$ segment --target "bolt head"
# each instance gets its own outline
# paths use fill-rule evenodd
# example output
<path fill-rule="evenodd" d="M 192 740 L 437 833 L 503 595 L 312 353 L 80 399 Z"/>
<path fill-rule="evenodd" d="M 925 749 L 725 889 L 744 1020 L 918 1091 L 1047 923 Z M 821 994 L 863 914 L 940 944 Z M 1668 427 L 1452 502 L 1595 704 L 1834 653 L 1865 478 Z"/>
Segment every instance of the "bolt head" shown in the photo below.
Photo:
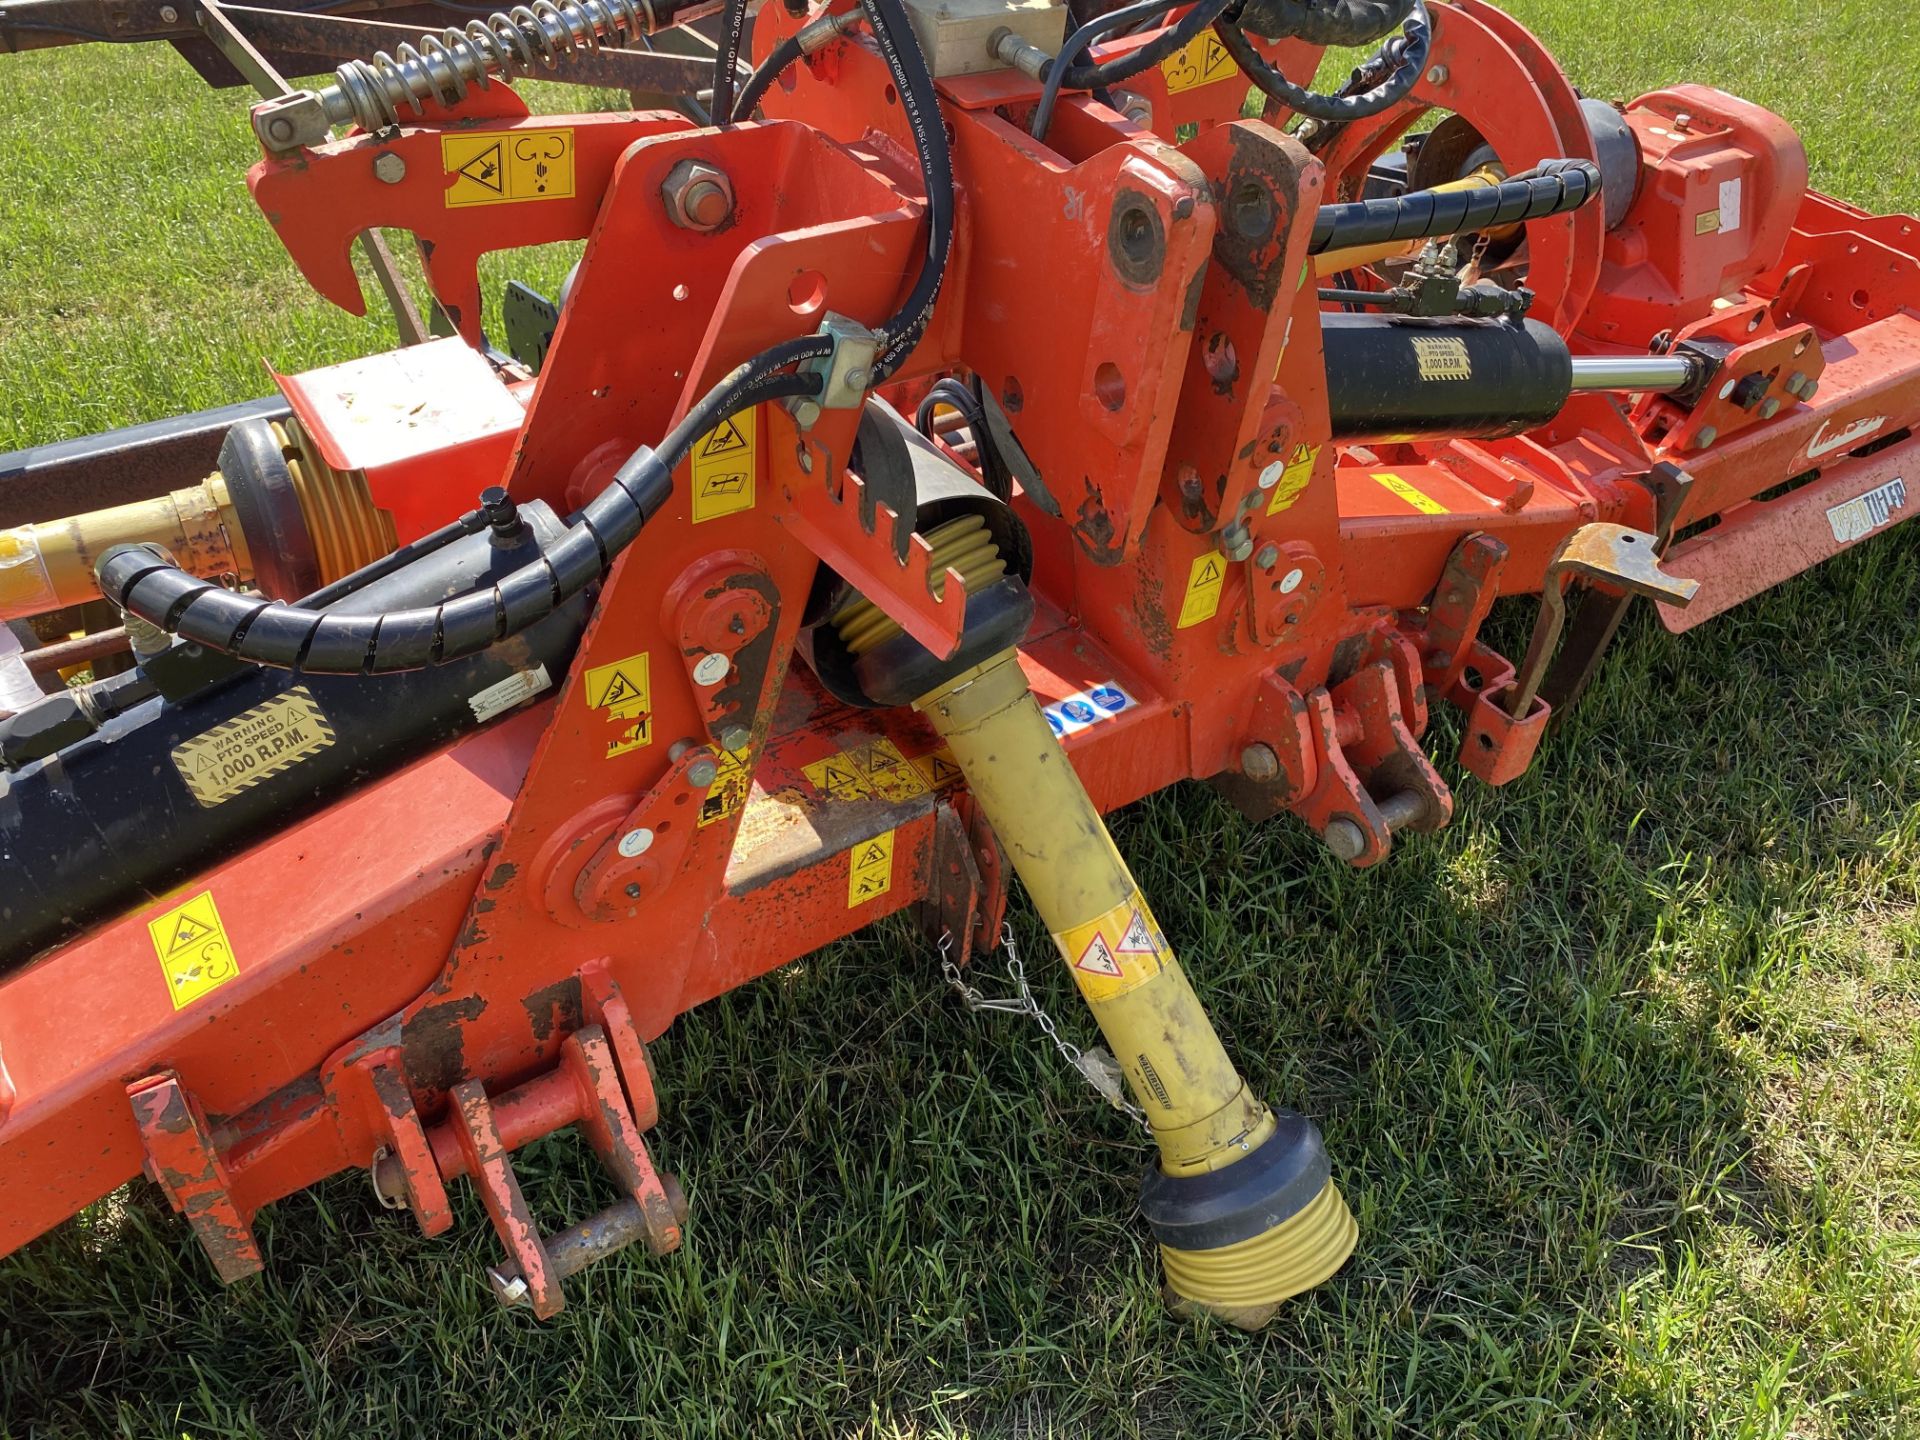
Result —
<path fill-rule="evenodd" d="M 1257 565 L 1264 570 L 1271 570 L 1277 562 L 1279 551 L 1276 545 L 1269 543 L 1261 548 L 1256 559 Z"/>
<path fill-rule="evenodd" d="M 1336 817 L 1323 829 L 1322 838 L 1330 850 L 1339 858 L 1350 863 L 1360 858 L 1366 847 L 1366 836 L 1358 824 L 1344 817 Z"/>
<path fill-rule="evenodd" d="M 1241 756 L 1241 771 L 1249 779 L 1262 783 L 1273 780 L 1281 772 L 1276 752 L 1268 745 L 1257 742 L 1245 746 Z"/>
<path fill-rule="evenodd" d="M 1781 407 L 1781 402 L 1776 398 L 1768 398 L 1760 407 L 1759 414 L 1762 419 L 1771 419 L 1778 413 Z"/>
<path fill-rule="evenodd" d="M 816 398 L 804 397 L 789 397 L 786 403 L 787 408 L 797 427 L 802 430 L 810 429 L 819 419 L 823 409 Z"/>
<path fill-rule="evenodd" d="M 177 23 L 179 18 L 178 11 L 174 6 L 168 5 L 161 7 L 158 13 L 162 22 L 169 25 Z"/>
<path fill-rule="evenodd" d="M 1234 524 L 1222 532 L 1221 537 L 1223 546 L 1229 558 L 1237 562 L 1247 559 L 1253 552 L 1253 539 L 1243 524 Z"/>
<path fill-rule="evenodd" d="M 1803 401 L 1812 402 L 1819 389 L 1819 382 L 1809 377 L 1801 389 L 1801 397 Z"/>
<path fill-rule="evenodd" d="M 687 772 L 687 777 L 690 785 L 696 788 L 710 787 L 717 778 L 718 770 L 717 761 L 708 755 L 690 763 Z"/>
<path fill-rule="evenodd" d="M 1428 71 L 1425 78 L 1429 84 L 1438 85 L 1445 83 L 1450 73 L 1446 65 L 1436 65 Z"/>
<path fill-rule="evenodd" d="M 718 229 L 731 216 L 734 200 L 730 179 L 714 166 L 695 160 L 683 160 L 672 169 L 662 187 L 662 197 L 672 222 L 680 228 L 704 232 Z"/>
<path fill-rule="evenodd" d="M 645 853 L 654 844 L 655 834 L 650 828 L 639 827 L 622 835 L 617 845 L 618 853 L 625 858 L 635 858 Z"/>
<path fill-rule="evenodd" d="M 378 154 L 373 161 L 373 172 L 377 179 L 386 184 L 397 184 L 406 177 L 406 165 L 403 157 L 393 151 L 387 150 Z"/>
<path fill-rule="evenodd" d="M 1704 451 L 1709 448 L 1716 442 L 1718 437 L 1717 428 L 1712 426 L 1705 426 L 1697 433 L 1694 439 L 1693 448 Z"/>
<path fill-rule="evenodd" d="M 721 683 L 731 671 L 732 663 L 728 656 L 719 652 L 708 652 L 693 666 L 692 673 L 694 680 L 702 686 L 710 687 Z"/>
<path fill-rule="evenodd" d="M 720 738 L 723 748 L 737 754 L 746 749 L 750 741 L 750 733 L 747 727 L 742 725 L 732 725 L 722 730 Z"/>

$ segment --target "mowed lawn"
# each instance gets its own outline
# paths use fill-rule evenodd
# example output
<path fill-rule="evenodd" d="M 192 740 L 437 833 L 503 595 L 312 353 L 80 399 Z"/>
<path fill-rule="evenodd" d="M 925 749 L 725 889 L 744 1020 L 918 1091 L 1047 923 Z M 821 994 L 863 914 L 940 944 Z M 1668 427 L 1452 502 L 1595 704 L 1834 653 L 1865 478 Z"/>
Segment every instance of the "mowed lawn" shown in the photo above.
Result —
<path fill-rule="evenodd" d="M 1460 797 L 1455 824 L 1364 875 L 1337 865 L 1293 822 L 1247 826 L 1201 786 L 1182 786 L 1117 816 L 1114 831 L 1257 1089 L 1318 1118 L 1363 1236 L 1347 1269 L 1253 1337 L 1167 1317 L 1134 1191 L 1150 1150 L 1075 1079 L 1029 1025 L 965 1013 L 942 988 L 930 949 L 904 926 L 882 926 L 683 1017 L 654 1050 L 667 1109 L 654 1148 L 694 1197 L 687 1245 L 665 1261 L 623 1255 L 570 1284 L 567 1313 L 550 1325 L 495 1307 L 482 1275 L 496 1242 L 466 1185 L 452 1238 L 426 1242 L 349 1174 L 261 1215 L 266 1274 L 223 1292 L 184 1226 L 142 1182 L 0 1264 L 0 1435 L 557 1436 L 1920 1435 L 1920 527 L 1908 527 L 1683 638 L 1636 613 L 1603 680 L 1527 779 L 1496 793 L 1459 775 L 1457 720 L 1443 715 L 1430 742 Z M 389 345 L 390 321 L 346 317 L 310 294 L 247 199 L 245 97 L 209 91 L 167 50 L 87 48 L 0 61 L 0 450 L 264 393 L 263 359 L 291 371 Z M 1920 207 L 1920 55 L 1893 0 L 1680 0 L 1652 9 L 1599 0 L 1526 0 L 1518 7 L 1590 92 L 1614 97 L 1694 79 L 1773 105 L 1804 132 L 1817 185 L 1877 209 Z M 612 1198 L 586 1146 L 561 1138 L 519 1157 L 534 1205 L 555 1226 Z M 1064 975 L 1035 962 L 1041 993 L 1074 1039 L 1094 1034 Z M 567 258 L 552 254 L 489 266 L 553 286 Z M 1503 640 L 1519 648 L 1530 616 L 1519 606 L 1498 616 Z M 1016 908 L 1029 958 L 1050 953 L 1025 907 Z M 540 87 L 543 109 L 592 102 Z M 73 1046 L 92 1043 L 75 996 Z"/>

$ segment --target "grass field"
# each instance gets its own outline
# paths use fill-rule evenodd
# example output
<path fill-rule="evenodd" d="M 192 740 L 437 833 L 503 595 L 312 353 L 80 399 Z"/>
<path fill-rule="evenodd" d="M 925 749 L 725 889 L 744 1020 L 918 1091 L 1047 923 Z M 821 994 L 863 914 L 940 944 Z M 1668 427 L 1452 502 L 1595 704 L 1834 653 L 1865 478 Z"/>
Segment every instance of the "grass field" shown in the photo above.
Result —
<path fill-rule="evenodd" d="M 571 1285 L 569 1310 L 548 1326 L 495 1308 L 480 1273 L 495 1243 L 467 1186 L 452 1239 L 428 1243 L 346 1175 L 261 1216 L 267 1274 L 223 1293 L 186 1230 L 143 1183 L 0 1264 L 0 1435 L 593 1436 L 1920 1435 L 1920 527 L 1908 527 L 1678 641 L 1636 614 L 1603 681 L 1531 776 L 1498 794 L 1459 778 L 1456 823 L 1370 874 L 1348 873 L 1291 822 L 1251 828 L 1197 785 L 1161 795 L 1116 817 L 1115 833 L 1256 1088 L 1319 1119 L 1363 1238 L 1346 1270 L 1253 1338 L 1168 1318 L 1132 1196 L 1149 1151 L 1023 1026 L 966 1016 L 943 991 L 929 950 L 903 927 L 879 927 L 684 1017 L 655 1049 L 668 1110 L 655 1149 L 694 1195 L 688 1244 L 665 1262 L 622 1256 Z M 389 324 L 335 313 L 309 294 L 247 199 L 243 99 L 209 92 L 166 51 L 90 48 L 0 61 L 0 450 L 263 393 L 262 357 L 290 371 L 388 345 Z M 1517 6 L 1592 93 L 1619 95 L 1698 78 L 1771 104 L 1803 130 L 1820 186 L 1879 209 L 1920 204 L 1920 66 L 1893 0 L 1678 0 L 1647 11 L 1602 0 L 1524 0 Z M 567 1139 L 528 1150 L 522 1172 L 550 1224 L 611 1198 L 587 1150 Z M 1067 1031 L 1092 1033 L 1064 978 L 1035 966 Z M 553 284 L 564 256 L 491 269 Z M 1458 727 L 1443 717 L 1431 748 L 1447 756 Z M 1499 616 L 1507 641 L 1523 641 L 1526 614 Z"/>

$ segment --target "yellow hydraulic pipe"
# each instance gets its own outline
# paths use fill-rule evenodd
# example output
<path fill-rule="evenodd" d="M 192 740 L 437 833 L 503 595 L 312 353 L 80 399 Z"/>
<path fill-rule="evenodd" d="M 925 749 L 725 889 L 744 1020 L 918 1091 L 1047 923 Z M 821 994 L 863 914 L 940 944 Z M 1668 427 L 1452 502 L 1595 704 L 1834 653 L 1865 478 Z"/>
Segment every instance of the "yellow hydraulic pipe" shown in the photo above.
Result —
<path fill-rule="evenodd" d="M 1276 1135 L 1276 1117 L 1239 1075 L 1029 688 L 1014 651 L 1008 650 L 960 674 L 914 703 L 947 743 L 1057 945 L 1152 1127 L 1162 1174 L 1181 1180 L 1207 1176 L 1245 1161 Z M 1190 1249 L 1161 1244 L 1168 1284 L 1175 1298 L 1249 1328 L 1265 1323 L 1281 1301 L 1325 1280 L 1347 1259 L 1358 1231 L 1331 1177 L 1303 1208 L 1235 1243 Z"/>
<path fill-rule="evenodd" d="M 89 512 L 46 523 L 26 525 L 0 532 L 0 619 L 21 618 L 100 598 L 92 567 L 98 556 L 113 545 L 148 542 L 161 544 L 192 574 L 208 578 L 231 572 L 244 578 L 252 573 L 247 545 L 224 479 L 217 472 L 200 483 L 155 498 Z"/>

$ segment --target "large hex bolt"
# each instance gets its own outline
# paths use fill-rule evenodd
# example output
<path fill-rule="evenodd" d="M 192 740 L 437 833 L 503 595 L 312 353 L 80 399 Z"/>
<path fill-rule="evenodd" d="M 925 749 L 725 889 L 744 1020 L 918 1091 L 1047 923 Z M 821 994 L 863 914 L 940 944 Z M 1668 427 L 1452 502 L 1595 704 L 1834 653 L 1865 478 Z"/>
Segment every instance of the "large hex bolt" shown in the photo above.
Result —
<path fill-rule="evenodd" d="M 696 160 L 683 160 L 675 166 L 663 183 L 662 196 L 673 223 L 680 228 L 703 232 L 715 231 L 729 219 L 733 209 L 733 193 L 728 177 L 712 165 Z"/>

